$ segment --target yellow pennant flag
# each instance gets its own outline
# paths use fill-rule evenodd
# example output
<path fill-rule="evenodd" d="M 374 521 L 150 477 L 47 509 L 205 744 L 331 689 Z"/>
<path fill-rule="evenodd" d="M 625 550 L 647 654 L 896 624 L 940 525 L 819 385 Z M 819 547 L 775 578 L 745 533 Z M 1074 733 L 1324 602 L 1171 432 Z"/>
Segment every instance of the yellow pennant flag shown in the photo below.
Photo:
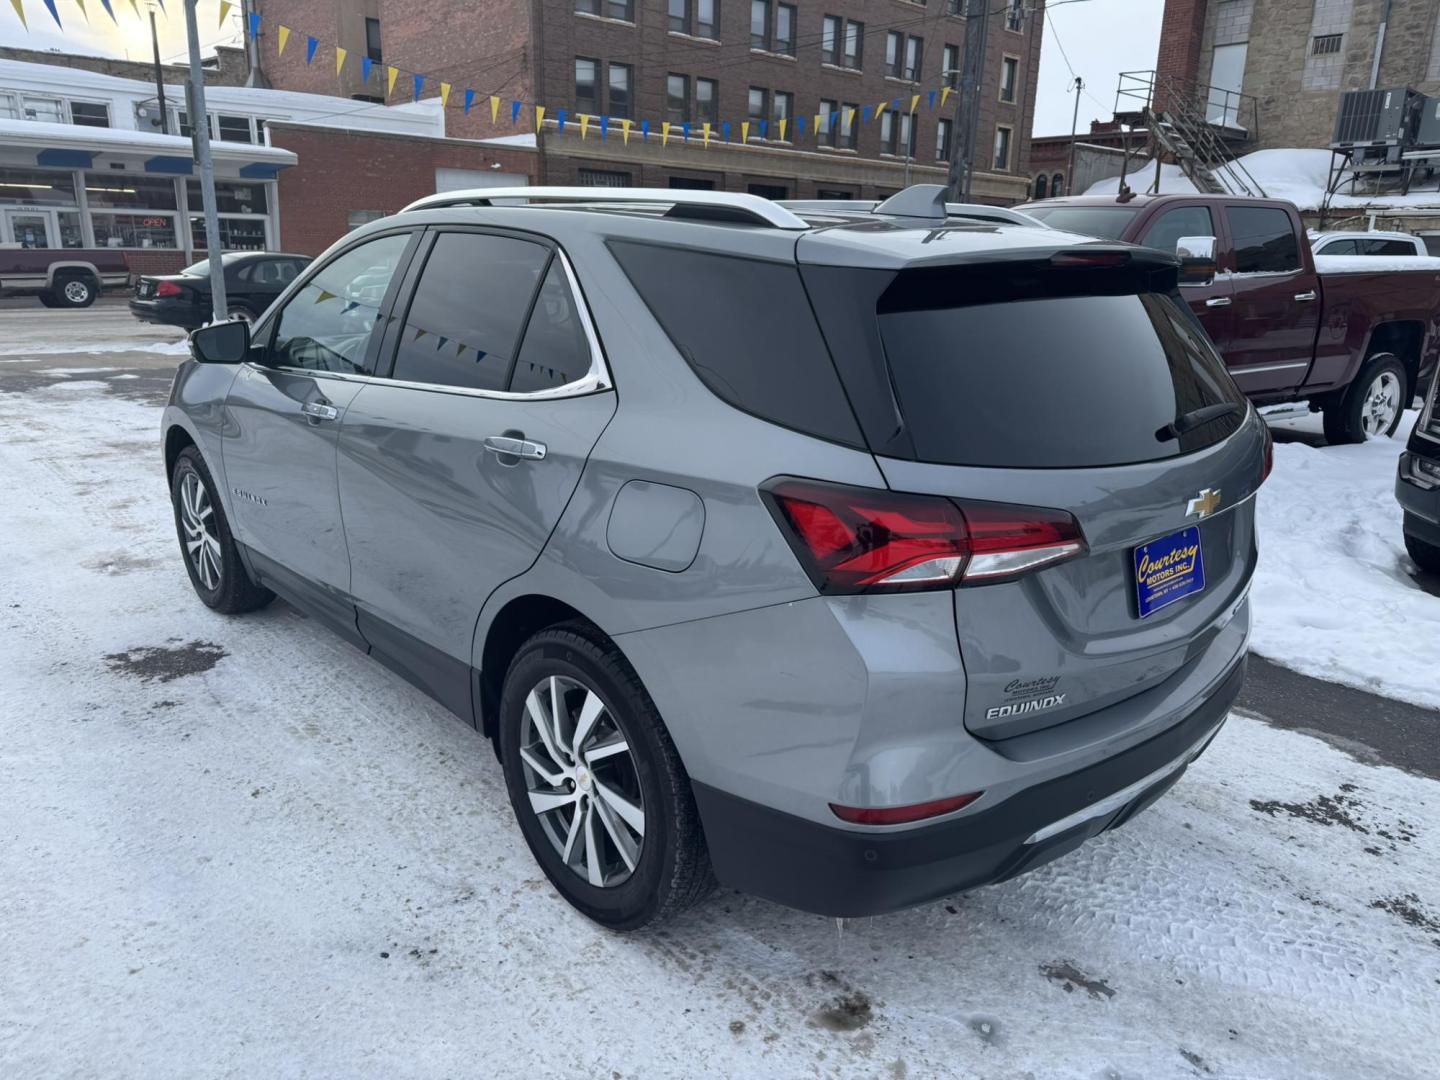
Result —
<path fill-rule="evenodd" d="M 707 149 L 711 135 L 711 122 L 704 122 L 702 126 L 702 131 L 703 147 Z"/>
<path fill-rule="evenodd" d="M 320 290 L 318 295 L 312 303 L 317 304 L 327 301 L 327 300 L 336 298 L 336 294 L 334 294 L 325 290 Z"/>
<path fill-rule="evenodd" d="M 342 47 L 336 46 L 336 61 L 335 66 L 336 74 L 338 77 L 341 73 L 348 55 L 348 51 Z"/>
<path fill-rule="evenodd" d="M 290 28 L 282 24 L 278 28 L 277 43 L 278 47 L 277 51 L 277 55 L 283 55 L 289 39 L 291 32 Z"/>
<path fill-rule="evenodd" d="M 442 108 L 448 107 L 448 100 L 452 87 L 450 83 L 442 82 L 440 88 L 440 97 L 442 104 Z"/>
<path fill-rule="evenodd" d="M 492 124 L 496 122 L 501 99 L 497 96 L 493 95 L 489 98 Z"/>
<path fill-rule="evenodd" d="M 587 136 L 590 118 L 589 114 L 580 114 L 578 118 L 578 122 L 582 139 L 583 141 Z"/>
<path fill-rule="evenodd" d="M 538 134 L 542 128 L 545 112 L 545 107 L 537 105 L 534 106 L 535 120 L 535 129 Z"/>
<path fill-rule="evenodd" d="M 88 23 L 88 12 L 86 9 L 84 0 L 76 0 L 77 4 L 82 12 L 82 13 Z"/>
<path fill-rule="evenodd" d="M 910 108 L 910 112 L 913 114 L 916 110 L 922 95 L 917 94 L 912 97 Z"/>
<path fill-rule="evenodd" d="M 854 107 L 846 109 L 845 124 L 847 128 L 853 124 L 855 118 L 856 110 Z"/>
<path fill-rule="evenodd" d="M 668 143 L 668 139 L 670 135 L 672 124 L 668 121 L 662 123 L 662 147 L 665 147 Z"/>
<path fill-rule="evenodd" d="M 28 31 L 28 26 L 22 4 L 22 0 L 11 0 L 13 6 L 17 15 L 21 22 L 23 27 Z M 136 2 L 136 0 L 132 0 L 132 4 Z"/>
<path fill-rule="evenodd" d="M 398 77 L 399 69 L 390 64 L 387 68 L 387 98 L 393 94 L 394 87 Z"/>
<path fill-rule="evenodd" d="M 750 123 L 747 121 L 741 124 L 742 143 L 748 142 L 749 135 Z"/>
<path fill-rule="evenodd" d="M 885 111 L 888 103 L 883 101 L 877 105 L 874 111 L 874 118 L 878 121 Z"/>
<path fill-rule="evenodd" d="M 820 114 L 816 114 L 813 119 L 812 131 L 819 137 L 822 132 L 822 126 L 825 118 Z"/>
<path fill-rule="evenodd" d="M 227 0 L 221 0 L 219 7 L 219 16 L 217 25 L 223 29 L 233 5 Z"/>
<path fill-rule="evenodd" d="M 630 130 L 632 121 L 628 119 L 621 119 L 623 145 L 628 146 L 628 140 L 630 136 Z"/>
<path fill-rule="evenodd" d="M 941 89 L 940 105 L 943 109 L 945 105 L 952 88 L 947 85 Z"/>
<path fill-rule="evenodd" d="M 137 18 L 142 18 L 139 6 L 139 0 L 130 0 L 133 12 Z M 13 0 L 17 7 L 18 8 L 20 0 Z"/>
<path fill-rule="evenodd" d="M 779 141 L 786 141 L 786 133 L 788 122 L 788 118 L 781 118 L 778 122 Z"/>

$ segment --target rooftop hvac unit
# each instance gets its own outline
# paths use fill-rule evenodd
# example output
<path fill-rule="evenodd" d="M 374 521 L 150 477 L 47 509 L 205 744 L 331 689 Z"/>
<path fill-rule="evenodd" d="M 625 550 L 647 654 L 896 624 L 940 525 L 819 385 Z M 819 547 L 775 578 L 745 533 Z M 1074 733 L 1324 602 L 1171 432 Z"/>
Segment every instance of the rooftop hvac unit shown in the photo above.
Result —
<path fill-rule="evenodd" d="M 1421 118 L 1415 142 L 1418 147 L 1440 147 L 1440 98 L 1426 100 L 1421 113 Z"/>
<path fill-rule="evenodd" d="M 1376 146 L 1408 146 L 1414 139 L 1427 98 L 1419 92 L 1407 87 L 1349 91 L 1341 95 L 1334 136 L 1331 145 L 1332 150 Z"/>

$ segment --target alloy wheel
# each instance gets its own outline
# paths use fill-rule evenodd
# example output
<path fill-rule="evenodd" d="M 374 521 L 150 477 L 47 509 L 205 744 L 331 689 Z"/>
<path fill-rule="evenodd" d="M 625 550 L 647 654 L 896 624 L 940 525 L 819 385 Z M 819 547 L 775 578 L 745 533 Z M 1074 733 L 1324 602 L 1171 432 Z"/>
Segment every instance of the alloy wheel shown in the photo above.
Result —
<path fill-rule="evenodd" d="M 1389 432 L 1399 412 L 1401 395 L 1399 378 L 1392 371 L 1381 371 L 1366 390 L 1361 412 L 1361 423 L 1366 435 L 1383 435 Z"/>
<path fill-rule="evenodd" d="M 84 304 L 90 296 L 90 286 L 81 280 L 73 279 L 66 282 L 63 287 L 63 294 L 67 301 L 73 304 Z"/>
<path fill-rule="evenodd" d="M 645 811 L 636 762 L 624 733 L 597 692 L 575 679 L 553 675 L 535 685 L 526 696 L 520 734 L 520 752 L 529 804 L 554 850 L 568 869 L 594 887 L 613 888 L 629 879 L 642 856 L 645 834 Z"/>
<path fill-rule="evenodd" d="M 222 578 L 222 565 L 220 542 L 216 531 L 214 510 L 208 491 L 196 472 L 187 472 L 182 479 L 180 489 L 181 503 L 180 508 L 181 524 L 185 534 L 184 541 L 187 555 L 200 581 L 207 590 L 215 589 Z"/>

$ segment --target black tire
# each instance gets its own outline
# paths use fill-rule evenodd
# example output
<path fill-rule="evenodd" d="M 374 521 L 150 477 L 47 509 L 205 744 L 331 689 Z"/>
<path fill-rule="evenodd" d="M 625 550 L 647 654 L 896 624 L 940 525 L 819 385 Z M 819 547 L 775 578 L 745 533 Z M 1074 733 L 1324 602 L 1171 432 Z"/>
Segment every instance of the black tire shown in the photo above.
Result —
<path fill-rule="evenodd" d="M 61 306 L 54 294 L 47 290 L 37 294 L 37 297 L 42 306 L 53 309 Z"/>
<path fill-rule="evenodd" d="M 1404 538 L 1406 550 L 1419 569 L 1430 574 L 1440 575 L 1440 546 L 1428 542 L 1406 531 Z"/>
<path fill-rule="evenodd" d="M 1367 360 L 1354 380 L 1342 394 L 1328 403 L 1323 412 L 1323 424 L 1326 441 L 1332 445 L 1362 443 L 1369 437 L 1392 437 L 1409 402 L 1406 397 L 1407 377 L 1401 361 L 1391 353 L 1378 353 Z M 1367 430 L 1366 423 L 1372 397 L 1381 378 L 1387 376 L 1395 380 L 1398 405 L 1384 430 Z"/>
<path fill-rule="evenodd" d="M 256 317 L 255 313 L 248 305 L 242 304 L 230 304 L 228 310 L 228 316 L 232 319 L 242 319 L 248 323 L 253 323 Z"/>
<path fill-rule="evenodd" d="M 687 775 L 654 704 L 622 653 L 593 626 L 577 622 L 557 625 L 535 634 L 519 650 L 507 671 L 500 706 L 499 729 L 502 763 L 513 808 L 531 852 L 559 893 L 580 912 L 611 930 L 628 931 L 668 919 L 703 899 L 715 887 L 708 852 Z M 572 693 L 597 695 L 607 711 L 596 727 L 609 723 L 629 747 L 628 760 L 621 761 L 638 792 L 645 831 L 633 869 L 618 884 L 592 885 L 579 868 L 568 865 L 530 803 L 526 764 L 521 755 L 527 696 L 553 676 L 579 684 Z M 582 801 L 565 818 L 563 809 L 552 811 L 551 826 L 561 831 L 581 813 Z M 597 829 L 598 842 L 618 857 L 620 850 Z M 533 761 L 539 743 L 526 747 Z M 575 780 L 566 780 L 569 791 L 577 791 Z"/>
<path fill-rule="evenodd" d="M 242 562 L 221 503 L 216 496 L 214 484 L 203 458 L 194 446 L 181 450 L 171 475 L 172 502 L 182 558 L 192 585 L 202 602 L 212 609 L 223 614 L 239 614 L 262 608 L 273 600 L 274 594 L 251 580 Z M 204 490 L 214 525 L 212 551 L 218 548 L 218 571 L 212 584 L 207 584 L 188 549 L 188 535 L 182 505 L 185 480 L 193 475 Z"/>
<path fill-rule="evenodd" d="M 81 308 L 91 306 L 95 301 L 99 292 L 98 284 L 93 277 L 85 274 L 71 274 L 73 275 L 57 279 L 51 292 L 56 301 L 56 306 L 64 308 Z"/>

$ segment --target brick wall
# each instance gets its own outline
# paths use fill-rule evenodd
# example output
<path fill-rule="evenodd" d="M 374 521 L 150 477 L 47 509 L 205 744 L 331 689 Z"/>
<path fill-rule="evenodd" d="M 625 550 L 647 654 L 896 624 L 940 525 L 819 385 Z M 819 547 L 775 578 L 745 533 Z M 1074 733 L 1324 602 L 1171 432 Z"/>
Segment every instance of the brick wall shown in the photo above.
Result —
<path fill-rule="evenodd" d="M 1200 62 L 1209 0 L 1166 0 L 1162 23 L 1161 37 L 1156 66 L 1159 75 L 1179 82 L 1193 82 L 1208 76 L 1201 73 Z"/>
<path fill-rule="evenodd" d="M 368 85 L 360 80 L 362 60 L 366 53 L 365 18 L 380 16 L 380 0 L 255 0 L 254 9 L 263 17 L 257 46 L 262 68 L 273 88 L 348 97 L 385 94 L 384 68 L 375 67 Z M 306 35 L 314 35 L 322 43 L 314 63 L 305 64 Z M 289 26 L 293 33 L 284 55 L 277 56 L 279 25 Z M 340 74 L 336 72 L 334 46 L 347 49 L 347 61 Z M 400 57 L 393 58 L 395 63 L 405 63 Z M 385 43 L 382 23 L 382 48 Z"/>
<path fill-rule="evenodd" d="M 154 84 L 154 68 L 150 62 L 84 55 L 0 45 L 0 59 L 78 69 Z M 248 74 L 243 48 L 222 46 L 216 49 L 215 62 L 204 69 L 207 86 L 243 86 Z M 187 81 L 189 74 L 188 64 L 162 64 L 162 71 L 165 81 L 172 85 Z M 144 55 L 150 55 L 147 36 Z"/>
<path fill-rule="evenodd" d="M 132 250 L 125 252 L 126 262 L 131 272 L 137 275 L 162 275 L 176 273 L 191 262 L 183 251 L 174 250 L 164 251 L 152 251 Z"/>
<path fill-rule="evenodd" d="M 348 230 L 351 211 L 376 211 L 389 215 L 419 197 L 435 192 L 435 170 L 442 167 L 482 171 L 500 171 L 523 174 L 533 180 L 536 174 L 536 154 L 529 150 L 405 136 L 351 132 L 277 124 L 269 125 L 272 143 L 297 153 L 299 165 L 281 172 L 278 184 L 281 244 L 286 251 L 316 256 Z"/>

